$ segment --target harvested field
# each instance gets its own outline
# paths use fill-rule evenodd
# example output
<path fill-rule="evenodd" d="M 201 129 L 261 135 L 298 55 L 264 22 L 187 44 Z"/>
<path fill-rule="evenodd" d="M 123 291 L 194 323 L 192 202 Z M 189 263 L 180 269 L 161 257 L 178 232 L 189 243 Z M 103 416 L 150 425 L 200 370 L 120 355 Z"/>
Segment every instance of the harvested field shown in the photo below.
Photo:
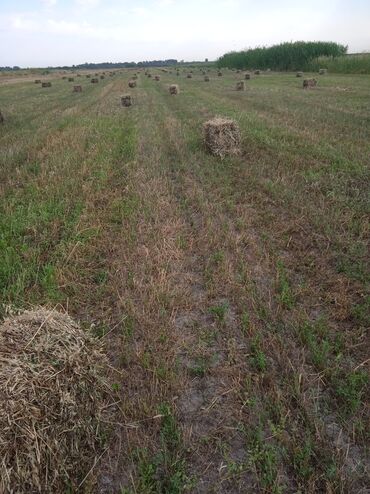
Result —
<path fill-rule="evenodd" d="M 226 69 L 219 78 L 215 67 L 207 84 L 197 66 L 192 79 L 185 78 L 190 68 L 184 66 L 179 97 L 169 97 L 168 88 L 176 76 L 161 72 L 160 83 L 142 76 L 131 108 L 122 108 L 121 101 L 133 72 L 127 68 L 95 84 L 85 84 L 81 94 L 75 95 L 60 73 L 47 75 L 53 86 L 46 92 L 33 83 L 38 74 L 5 78 L 0 87 L 0 109 L 6 119 L 0 131 L 0 320 L 7 319 L 9 308 L 54 307 L 80 322 L 79 328 L 97 343 L 104 344 L 109 365 L 107 375 L 113 399 L 111 426 L 86 482 L 74 492 L 104 494 L 205 493 L 365 494 L 368 487 L 368 337 L 369 317 L 368 194 L 370 155 L 370 76 L 304 73 L 304 79 L 320 79 L 315 90 L 302 90 L 303 79 L 296 79 L 296 72 L 280 73 L 274 71 L 248 81 L 248 92 L 234 91 L 235 83 L 244 77 Z M 237 122 L 241 136 L 239 153 L 221 158 L 208 152 L 203 139 L 203 123 L 217 116 Z M 78 477 L 90 468 L 77 456 Z M 85 373 L 86 365 L 68 367 Z M 32 420 L 33 409 L 22 417 Z M 13 388 L 2 386 L 0 394 Z"/>

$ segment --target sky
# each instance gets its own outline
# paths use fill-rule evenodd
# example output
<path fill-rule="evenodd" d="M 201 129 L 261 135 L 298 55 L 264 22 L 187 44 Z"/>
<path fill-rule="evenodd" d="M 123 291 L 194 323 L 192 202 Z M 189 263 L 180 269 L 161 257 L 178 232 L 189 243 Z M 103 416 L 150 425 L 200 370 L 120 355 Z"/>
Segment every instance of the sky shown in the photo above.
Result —
<path fill-rule="evenodd" d="M 347 45 L 350 52 L 370 51 L 370 0 L 152 0 L 0 0 L 0 66 L 40 67 L 77 64 L 87 62 L 117 62 L 175 58 L 188 61 L 209 59 L 213 60 L 229 51 L 258 46 L 265 46 L 285 41 L 310 40 L 334 41 Z"/>

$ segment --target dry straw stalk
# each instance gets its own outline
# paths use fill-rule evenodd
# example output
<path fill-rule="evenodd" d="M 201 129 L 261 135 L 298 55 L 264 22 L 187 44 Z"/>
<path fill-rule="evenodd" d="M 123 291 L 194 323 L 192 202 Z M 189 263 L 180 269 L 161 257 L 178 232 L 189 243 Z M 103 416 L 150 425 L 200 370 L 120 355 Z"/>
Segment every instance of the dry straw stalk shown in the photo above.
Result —
<path fill-rule="evenodd" d="M 108 387 L 103 377 L 105 363 L 100 344 L 67 315 L 52 311 L 41 309 L 34 311 L 28 311 L 4 321 L 0 329 L 0 493 L 65 493 L 70 488 L 74 493 L 94 463 L 95 458 L 101 454 L 102 410 L 107 403 L 106 399 Z"/>

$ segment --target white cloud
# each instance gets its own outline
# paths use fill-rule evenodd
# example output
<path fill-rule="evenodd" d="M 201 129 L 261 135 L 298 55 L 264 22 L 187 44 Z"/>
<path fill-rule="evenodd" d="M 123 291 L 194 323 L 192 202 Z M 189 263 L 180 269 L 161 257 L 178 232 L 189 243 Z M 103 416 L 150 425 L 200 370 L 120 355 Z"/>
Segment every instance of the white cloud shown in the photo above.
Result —
<path fill-rule="evenodd" d="M 173 0 L 158 0 L 157 3 L 159 6 L 163 8 L 163 7 L 167 7 L 175 4 L 175 1 Z"/>
<path fill-rule="evenodd" d="M 57 0 L 41 0 L 41 2 L 46 8 L 50 8 L 54 7 L 57 3 Z"/>
<path fill-rule="evenodd" d="M 85 8 L 96 7 L 99 5 L 100 1 L 101 0 L 75 0 L 76 5 Z"/>
<path fill-rule="evenodd" d="M 150 12 L 147 8 L 143 7 L 132 7 L 134 8 L 130 9 L 130 12 L 135 15 L 144 17 L 149 15 L 150 13 Z"/>

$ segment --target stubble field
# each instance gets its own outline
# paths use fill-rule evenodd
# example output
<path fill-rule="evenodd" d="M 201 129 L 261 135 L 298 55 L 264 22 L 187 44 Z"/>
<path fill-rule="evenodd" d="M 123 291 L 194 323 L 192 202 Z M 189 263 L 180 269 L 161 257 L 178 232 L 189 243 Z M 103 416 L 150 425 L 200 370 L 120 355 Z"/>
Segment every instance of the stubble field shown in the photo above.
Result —
<path fill-rule="evenodd" d="M 305 91 L 295 75 L 267 73 L 252 77 L 245 92 L 234 91 L 241 74 L 226 70 L 220 78 L 214 68 L 207 83 L 196 67 L 192 79 L 154 69 L 149 72 L 162 75 L 159 82 L 140 73 L 136 89 L 127 90 L 132 71 L 126 70 L 93 84 L 83 75 L 70 84 L 59 75 L 48 76 L 53 87 L 41 88 L 32 78 L 3 78 L 0 83 L 0 108 L 5 120 L 0 129 L 0 319 L 12 309 L 44 305 L 67 311 L 106 343 L 114 401 L 111 429 L 100 459 L 84 485 L 89 492 L 133 494 L 170 493 L 365 493 L 368 485 L 368 410 L 367 406 L 369 301 L 368 238 L 370 139 L 370 76 L 318 75 L 318 88 Z M 243 135 L 241 156 L 221 160 L 208 154 L 202 141 L 202 123 L 218 114 L 236 119 Z M 134 105 L 130 108 L 121 107 L 120 96 L 130 91 Z M 169 95 L 168 84 L 180 84 L 180 95 Z M 72 84 L 83 84 L 83 93 L 72 93 Z"/>

